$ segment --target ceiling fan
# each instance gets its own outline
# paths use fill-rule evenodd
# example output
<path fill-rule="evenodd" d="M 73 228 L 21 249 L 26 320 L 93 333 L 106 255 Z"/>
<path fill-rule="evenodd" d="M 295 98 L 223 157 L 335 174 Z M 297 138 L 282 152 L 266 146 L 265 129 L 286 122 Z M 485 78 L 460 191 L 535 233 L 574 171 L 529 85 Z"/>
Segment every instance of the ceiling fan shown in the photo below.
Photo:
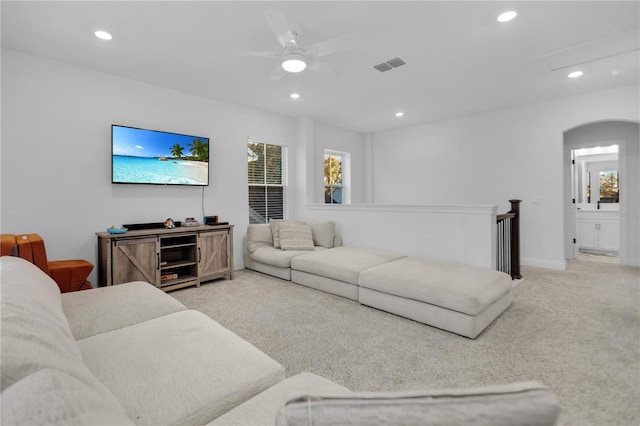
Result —
<path fill-rule="evenodd" d="M 298 44 L 296 37 L 302 34 L 302 25 L 289 23 L 284 13 L 277 11 L 265 11 L 265 16 L 272 30 L 276 36 L 282 48 L 279 52 L 257 51 L 234 51 L 240 55 L 273 58 L 280 58 L 280 64 L 272 71 L 269 80 L 281 80 L 287 72 L 292 73 L 301 72 L 308 68 L 313 71 L 332 73 L 333 70 L 331 66 L 316 59 L 351 47 L 350 43 L 357 34 L 352 34 L 328 40 L 304 47 Z"/>

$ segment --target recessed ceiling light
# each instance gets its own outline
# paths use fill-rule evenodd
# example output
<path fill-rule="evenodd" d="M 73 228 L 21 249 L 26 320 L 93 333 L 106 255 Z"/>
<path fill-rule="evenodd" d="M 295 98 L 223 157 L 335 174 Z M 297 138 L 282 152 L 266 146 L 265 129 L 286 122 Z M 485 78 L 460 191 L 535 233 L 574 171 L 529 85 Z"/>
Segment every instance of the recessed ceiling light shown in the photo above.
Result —
<path fill-rule="evenodd" d="M 498 16 L 497 20 L 502 23 L 505 22 L 511 21 L 513 19 L 517 16 L 517 12 L 515 11 L 506 11 Z"/>
<path fill-rule="evenodd" d="M 298 99 L 300 98 L 300 94 L 296 93 L 291 93 L 290 96 L 290 98 L 294 99 Z"/>
<path fill-rule="evenodd" d="M 579 77 L 583 75 L 583 72 L 581 71 L 575 71 L 568 74 L 569 79 L 570 78 L 575 78 Z"/>
<path fill-rule="evenodd" d="M 97 37 L 103 40 L 110 40 L 112 39 L 112 35 L 107 32 L 100 30 L 99 30 L 94 33 L 96 37 Z"/>
<path fill-rule="evenodd" d="M 395 115 L 397 117 L 401 117 L 405 114 L 402 112 L 396 112 Z"/>

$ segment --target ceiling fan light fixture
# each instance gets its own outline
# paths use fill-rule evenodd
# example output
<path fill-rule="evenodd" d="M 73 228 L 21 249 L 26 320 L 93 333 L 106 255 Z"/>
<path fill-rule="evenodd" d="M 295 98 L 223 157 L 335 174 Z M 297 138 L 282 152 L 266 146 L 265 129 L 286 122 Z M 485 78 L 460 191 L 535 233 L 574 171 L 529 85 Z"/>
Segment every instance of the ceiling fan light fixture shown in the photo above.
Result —
<path fill-rule="evenodd" d="M 282 68 L 286 71 L 291 73 L 295 73 L 303 71 L 307 67 L 306 58 L 302 54 L 293 52 L 295 53 L 289 53 L 284 56 L 282 64 Z"/>

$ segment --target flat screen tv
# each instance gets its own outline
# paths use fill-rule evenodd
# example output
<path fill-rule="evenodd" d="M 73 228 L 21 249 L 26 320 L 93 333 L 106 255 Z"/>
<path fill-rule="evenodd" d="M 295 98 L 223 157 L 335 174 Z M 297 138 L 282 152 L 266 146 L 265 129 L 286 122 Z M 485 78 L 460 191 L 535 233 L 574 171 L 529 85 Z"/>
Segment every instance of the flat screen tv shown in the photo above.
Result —
<path fill-rule="evenodd" d="M 112 184 L 145 184 L 207 186 L 209 182 L 209 138 L 203 137 L 136 128 L 118 125 L 112 125 Z"/>

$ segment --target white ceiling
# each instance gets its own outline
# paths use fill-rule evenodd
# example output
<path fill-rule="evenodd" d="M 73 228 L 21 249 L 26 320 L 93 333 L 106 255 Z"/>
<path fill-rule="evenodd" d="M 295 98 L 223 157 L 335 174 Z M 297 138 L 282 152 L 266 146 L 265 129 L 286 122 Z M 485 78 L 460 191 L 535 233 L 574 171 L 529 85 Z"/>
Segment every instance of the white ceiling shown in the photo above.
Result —
<path fill-rule="evenodd" d="M 639 1 L 511 1 L 507 2 L 355 1 L 293 1 L 285 2 L 205 1 L 195 2 L 105 1 L 27 2 L 1 1 L 2 47 L 17 50 L 178 90 L 289 116 L 312 116 L 320 122 L 365 133 L 627 85 L 639 84 L 638 32 L 640 12 Z M 333 75 L 306 70 L 299 74 L 288 74 L 280 81 L 268 80 L 279 59 L 241 56 L 233 52 L 240 50 L 278 51 L 280 47 L 265 18 L 264 10 L 283 11 L 290 23 L 301 24 L 303 32 L 297 39 L 301 47 L 357 32 L 350 49 L 321 58 L 336 71 Z M 405 59 L 408 65 L 381 74 L 371 67 L 396 56 Z M 495 21 L 498 14 L 510 8 L 520 12 L 515 20 L 502 24 Z M 113 41 L 101 41 L 92 34 L 99 28 L 113 33 Z M 556 66 L 564 61 L 586 63 L 553 71 L 549 64 Z M 567 72 L 578 68 L 586 72 L 582 78 L 568 79 Z M 294 90 L 303 96 L 295 101 L 288 97 Z M 394 112 L 403 110 L 406 116 L 396 119 Z"/>

